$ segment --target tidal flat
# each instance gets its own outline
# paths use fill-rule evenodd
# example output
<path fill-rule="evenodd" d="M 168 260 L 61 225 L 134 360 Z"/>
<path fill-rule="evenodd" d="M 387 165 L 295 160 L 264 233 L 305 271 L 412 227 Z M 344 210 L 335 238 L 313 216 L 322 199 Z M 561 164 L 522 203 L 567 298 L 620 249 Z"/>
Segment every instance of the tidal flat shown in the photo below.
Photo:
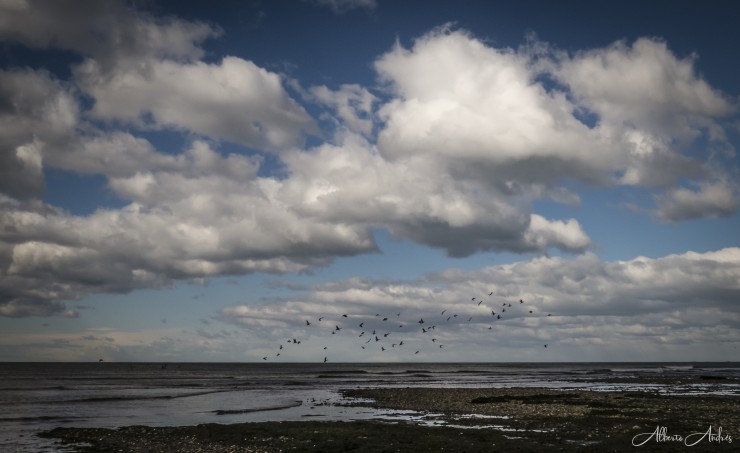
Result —
<path fill-rule="evenodd" d="M 329 422 L 313 421 L 295 421 L 164 427 L 129 426 L 114 429 L 98 428 L 59 428 L 40 434 L 45 437 L 58 439 L 61 446 L 77 452 L 328 452 L 521 451 L 680 451 L 701 452 L 736 451 L 740 442 L 740 397 L 712 395 L 667 395 L 646 391 L 600 391 L 564 390 L 530 387 L 488 389 L 470 388 L 366 388 L 344 390 L 345 404 L 396 410 L 401 414 L 394 419 Z"/>

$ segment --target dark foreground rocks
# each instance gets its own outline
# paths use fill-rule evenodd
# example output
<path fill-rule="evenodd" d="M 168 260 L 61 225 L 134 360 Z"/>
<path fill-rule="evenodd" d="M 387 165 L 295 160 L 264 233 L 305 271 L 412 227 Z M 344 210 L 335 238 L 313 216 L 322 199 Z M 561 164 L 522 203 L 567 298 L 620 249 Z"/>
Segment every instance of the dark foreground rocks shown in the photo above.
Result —
<path fill-rule="evenodd" d="M 627 451 L 702 452 L 740 451 L 740 396 L 666 396 L 645 392 L 609 392 L 563 391 L 535 388 L 489 389 L 446 389 L 410 388 L 406 389 L 362 389 L 345 391 L 346 396 L 374 400 L 355 404 L 382 408 L 419 411 L 436 415 L 428 419 L 435 423 L 444 422 L 447 426 L 425 426 L 404 422 L 363 421 L 333 422 L 277 422 L 224 425 L 214 424 L 179 427 L 151 427 L 133 426 L 116 429 L 60 428 L 42 434 L 87 452 L 408 452 L 444 451 L 455 452 Z M 641 446 L 632 445 L 644 441 Z"/>

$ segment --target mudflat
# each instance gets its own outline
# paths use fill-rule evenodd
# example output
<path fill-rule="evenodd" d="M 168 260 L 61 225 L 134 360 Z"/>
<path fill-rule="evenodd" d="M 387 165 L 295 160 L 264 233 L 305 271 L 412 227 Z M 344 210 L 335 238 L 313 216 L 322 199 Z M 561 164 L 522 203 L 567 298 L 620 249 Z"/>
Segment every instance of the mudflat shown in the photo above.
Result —
<path fill-rule="evenodd" d="M 517 451 L 521 452 L 562 451 L 664 451 L 709 452 L 736 451 L 740 445 L 740 397 L 709 395 L 666 395 L 650 392 L 607 392 L 537 388 L 480 389 L 467 388 L 384 388 L 344 390 L 348 404 L 419 412 L 430 415 L 427 424 L 405 421 L 362 421 L 328 422 L 312 421 L 229 424 L 206 424 L 194 426 L 168 427 L 131 426 L 114 429 L 88 428 L 59 428 L 40 434 L 53 438 L 82 452 L 116 451 L 135 452 L 332 452 Z"/>

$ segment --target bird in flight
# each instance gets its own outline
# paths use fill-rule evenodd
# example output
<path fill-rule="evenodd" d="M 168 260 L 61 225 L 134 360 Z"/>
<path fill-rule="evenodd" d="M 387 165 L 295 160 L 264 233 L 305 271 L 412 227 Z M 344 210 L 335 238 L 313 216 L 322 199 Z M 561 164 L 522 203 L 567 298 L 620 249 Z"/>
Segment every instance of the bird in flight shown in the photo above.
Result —
<path fill-rule="evenodd" d="M 307 320 L 305 320 L 307 326 L 311 325 L 309 324 L 311 323 Z"/>

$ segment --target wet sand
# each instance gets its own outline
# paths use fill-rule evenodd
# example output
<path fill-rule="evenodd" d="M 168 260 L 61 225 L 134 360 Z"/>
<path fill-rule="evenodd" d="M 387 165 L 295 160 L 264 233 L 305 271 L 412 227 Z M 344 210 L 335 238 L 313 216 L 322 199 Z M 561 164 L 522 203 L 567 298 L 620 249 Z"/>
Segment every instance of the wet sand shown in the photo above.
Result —
<path fill-rule="evenodd" d="M 468 389 L 405 388 L 401 389 L 358 389 L 345 391 L 345 396 L 364 400 L 348 404 L 390 409 L 419 411 L 438 415 L 433 418 L 436 424 L 443 420 L 447 426 L 422 426 L 408 422 L 366 421 L 338 422 L 277 422 L 224 425 L 212 424 L 184 427 L 125 427 L 117 429 L 59 428 L 43 434 L 66 443 L 89 443 L 88 447 L 78 447 L 77 451 L 176 452 L 292 452 L 469 451 L 664 451 L 709 452 L 736 451 L 740 445 L 740 396 L 667 396 L 649 392 L 562 391 L 540 388 Z M 632 442 L 645 442 L 636 448 Z"/>

